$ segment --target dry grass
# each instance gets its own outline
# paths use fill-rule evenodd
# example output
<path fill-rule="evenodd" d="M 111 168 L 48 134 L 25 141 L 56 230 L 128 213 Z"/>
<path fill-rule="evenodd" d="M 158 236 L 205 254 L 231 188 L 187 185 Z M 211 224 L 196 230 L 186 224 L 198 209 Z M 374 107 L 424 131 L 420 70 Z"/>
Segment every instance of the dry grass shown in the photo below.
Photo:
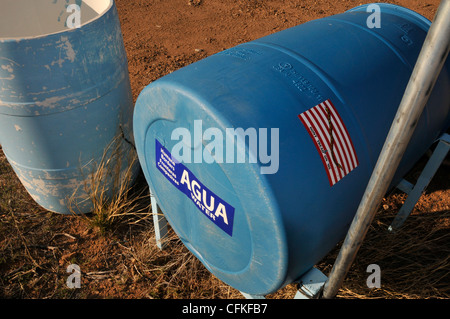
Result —
<path fill-rule="evenodd" d="M 9 181 L 0 180 L 6 187 L 2 189 L 0 220 L 0 296 L 6 298 L 135 298 L 178 299 L 203 298 L 242 298 L 242 294 L 215 278 L 185 247 L 170 228 L 166 250 L 161 251 L 156 246 L 147 184 L 141 173 L 136 180 L 131 177 L 131 169 L 123 170 L 124 179 L 113 188 L 118 191 L 111 201 L 107 201 L 106 189 L 99 176 L 108 176 L 104 172 L 92 177 L 93 192 L 92 197 L 97 206 L 93 213 L 85 216 L 64 216 L 50 213 L 38 207 L 26 193 L 9 168 L 3 162 L 1 179 L 7 177 Z M 450 298 L 450 211 L 447 202 L 440 199 L 449 197 L 448 182 L 449 166 L 444 165 L 428 191 L 421 199 L 412 215 L 408 218 L 403 228 L 392 234 L 386 230 L 407 196 L 397 191 L 386 197 L 369 230 L 365 240 L 337 296 L 342 299 L 405 299 Z M 82 269 L 82 289 L 68 289 L 65 283 L 67 276 L 66 267 L 74 262 Z M 378 264 L 381 268 L 381 289 L 369 289 L 365 283 L 369 274 L 366 270 L 369 264 Z M 328 275 L 339 251 L 339 245 L 316 266 Z M 288 299 L 293 297 L 297 287 L 292 284 L 267 297 L 271 299 Z M 98 163 L 101 169 L 118 173 L 117 164 L 113 165 L 106 158 Z"/>
<path fill-rule="evenodd" d="M 393 233 L 388 232 L 388 228 L 405 198 L 405 194 L 393 193 L 385 200 L 395 207 L 386 211 L 382 207 L 377 214 L 371 226 L 352 266 L 336 298 L 355 299 L 407 299 L 450 298 L 450 245 L 450 210 L 429 212 L 416 210 L 407 220 L 402 228 Z M 381 269 L 381 288 L 368 289 L 366 282 L 370 273 L 365 271 L 370 264 L 378 264 Z M 330 271 L 333 263 L 339 251 L 339 246 L 319 264 L 319 268 L 326 273 Z"/>
<path fill-rule="evenodd" d="M 222 298 L 240 298 L 239 292 L 221 282 L 210 273 L 206 269 L 186 248 L 171 229 L 167 240 L 167 248 L 161 252 L 155 245 L 152 227 L 147 234 L 149 240 L 137 243 L 129 249 L 130 258 L 132 259 L 135 271 L 136 281 L 142 281 L 146 283 L 146 287 L 143 290 L 143 297 L 150 298 L 190 299 L 205 298 L 221 299 Z"/>
<path fill-rule="evenodd" d="M 364 242 L 350 271 L 337 296 L 342 299 L 409 299 L 450 298 L 450 231 L 450 210 L 429 210 L 429 206 L 418 205 L 403 227 L 393 233 L 388 232 L 388 228 L 406 198 L 405 194 L 395 191 L 386 197 L 369 230 Z M 156 298 L 243 298 L 238 291 L 224 284 L 208 272 L 204 267 L 184 246 L 171 230 L 168 240 L 167 250 L 162 252 L 155 247 L 152 227 L 148 235 L 150 242 L 140 245 L 133 256 L 140 273 L 152 273 L 156 276 L 149 283 L 162 294 L 149 295 Z M 369 264 L 378 264 L 381 268 L 381 288 L 368 289 L 366 282 L 369 275 L 366 270 Z M 326 274 L 329 273 L 339 251 L 339 245 L 316 266 Z M 288 299 L 294 297 L 297 286 L 292 284 L 266 297 L 270 299 Z M 431 193 L 424 195 L 423 201 L 440 200 Z M 448 174 L 448 167 L 444 167 L 441 173 Z M 448 196 L 448 191 L 435 190 L 438 194 L 442 192 Z M 157 257 L 168 253 L 162 260 Z"/>
<path fill-rule="evenodd" d="M 145 189 L 137 190 L 133 185 L 136 178 L 139 165 L 136 151 L 134 147 L 127 141 L 123 137 L 123 133 L 119 132 L 105 149 L 99 161 L 90 161 L 81 168 L 81 173 L 84 177 L 84 190 L 83 194 L 87 194 L 87 199 L 78 195 L 78 190 L 75 190 L 69 201 L 69 208 L 73 214 L 77 214 L 79 204 L 85 204 L 85 201 L 92 203 L 92 209 L 89 215 L 89 220 L 92 226 L 96 227 L 103 233 L 107 231 L 125 217 L 131 217 L 137 222 L 142 218 L 148 218 L 148 206 L 143 205 L 145 195 Z"/>

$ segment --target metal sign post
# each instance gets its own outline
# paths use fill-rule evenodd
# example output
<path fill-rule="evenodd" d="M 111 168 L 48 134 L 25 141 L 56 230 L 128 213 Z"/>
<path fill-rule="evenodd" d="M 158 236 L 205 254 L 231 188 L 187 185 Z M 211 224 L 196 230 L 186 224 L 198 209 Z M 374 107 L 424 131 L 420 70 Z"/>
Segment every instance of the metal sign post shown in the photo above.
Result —
<path fill-rule="evenodd" d="M 396 115 L 372 175 L 341 249 L 330 273 L 329 278 L 324 287 L 323 298 L 334 298 L 338 291 L 362 243 L 375 214 L 389 186 L 406 149 L 420 117 L 448 55 L 450 46 L 450 0 L 443 0 L 439 7 L 434 20 L 430 28 Z"/>

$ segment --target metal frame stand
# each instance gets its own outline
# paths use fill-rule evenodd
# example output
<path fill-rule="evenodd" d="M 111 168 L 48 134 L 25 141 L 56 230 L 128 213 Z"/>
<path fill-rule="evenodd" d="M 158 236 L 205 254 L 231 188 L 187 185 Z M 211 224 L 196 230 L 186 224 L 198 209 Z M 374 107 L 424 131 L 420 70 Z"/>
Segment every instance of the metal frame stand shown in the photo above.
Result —
<path fill-rule="evenodd" d="M 300 288 L 295 297 L 299 299 L 323 298 L 327 299 L 335 297 L 363 241 L 379 205 L 389 186 L 415 129 L 419 118 L 427 102 L 449 53 L 450 47 L 450 0 L 442 0 L 429 30 L 423 46 L 399 106 L 398 110 L 362 199 L 340 251 L 328 278 L 314 267 L 299 280 Z M 157 245 L 162 249 L 165 245 L 163 240 L 167 235 L 167 222 L 163 215 L 158 213 L 158 207 L 155 196 L 151 194 L 152 207 Z M 427 185 L 436 168 L 442 154 L 440 150 L 434 152 L 433 157 L 423 174 L 424 182 L 422 180 L 413 187 L 409 195 L 411 203 L 423 190 L 423 185 Z M 409 203 L 398 217 L 400 221 L 405 219 L 409 213 L 411 207 Z M 445 136 L 445 141 L 439 144 L 439 149 L 444 147 L 448 150 L 448 140 Z M 243 293 L 244 297 L 263 299 L 265 296 L 254 296 Z"/>
<path fill-rule="evenodd" d="M 157 247 L 162 251 L 167 245 L 166 239 L 168 234 L 168 223 L 166 219 L 160 209 L 157 203 L 154 193 L 150 190 L 151 207 L 152 211 L 153 219 L 155 234 L 155 238 Z"/>
<path fill-rule="evenodd" d="M 407 147 L 421 115 L 449 53 L 450 47 L 450 0 L 442 0 L 427 35 L 400 104 L 396 115 L 366 189 L 338 256 L 329 275 L 329 279 L 325 284 L 323 292 L 323 298 L 327 299 L 335 297 L 363 241 L 379 205 L 389 186 Z"/>
<path fill-rule="evenodd" d="M 427 163 L 420 175 L 415 185 L 403 179 L 396 187 L 408 195 L 407 199 L 397 214 L 394 220 L 387 230 L 392 232 L 400 228 L 411 213 L 419 199 L 424 192 L 450 150 L 450 134 L 444 133 L 437 141 L 438 143 Z M 299 284 L 298 290 L 293 299 L 315 299 L 320 298 L 321 293 L 328 277 L 319 270 L 314 267 L 297 281 L 295 283 Z M 264 299 L 264 296 L 252 295 L 241 292 L 244 297 L 248 299 Z"/>
<path fill-rule="evenodd" d="M 421 173 L 415 185 L 403 179 L 396 187 L 409 195 L 388 229 L 391 233 L 401 227 L 412 211 L 414 207 L 446 157 L 450 149 L 450 135 L 445 133 L 437 140 L 438 143 L 430 158 Z M 298 280 L 293 284 L 298 284 L 298 289 L 294 299 L 316 299 L 320 298 L 323 289 L 328 279 L 329 278 L 314 266 Z M 150 190 L 151 203 L 155 234 L 156 245 L 162 251 L 167 245 L 166 239 L 168 234 L 168 223 L 157 203 L 154 193 Z M 265 296 L 257 295 L 253 295 L 242 292 L 240 293 L 247 299 L 265 299 Z"/>
<path fill-rule="evenodd" d="M 438 139 L 438 144 L 420 175 L 415 185 L 412 184 L 404 179 L 400 182 L 397 188 L 409 195 L 408 196 L 405 202 L 399 211 L 389 228 L 387 229 L 392 232 L 400 228 L 411 213 L 414 207 L 424 192 L 437 171 L 446 157 L 450 149 L 450 135 L 445 133 Z"/>
<path fill-rule="evenodd" d="M 403 179 L 396 187 L 409 195 L 388 229 L 391 233 L 401 227 L 412 211 L 414 207 L 446 157 L 450 149 L 450 135 L 445 133 L 437 140 L 438 143 L 430 158 L 421 173 L 415 185 Z M 298 280 L 293 284 L 298 284 L 298 289 L 293 299 L 316 299 L 320 298 L 323 289 L 328 279 L 328 277 L 317 268 L 313 267 Z M 157 203 L 156 198 L 150 190 L 151 203 L 155 234 L 156 246 L 162 251 L 167 245 L 166 239 L 168 234 L 167 228 L 168 223 Z M 257 295 L 253 295 L 242 292 L 240 293 L 247 299 L 265 299 L 265 296 Z"/>
<path fill-rule="evenodd" d="M 298 280 L 294 283 L 298 284 L 298 289 L 293 299 L 317 299 L 319 298 L 326 281 L 327 281 L 328 277 L 322 273 L 318 268 L 313 267 Z M 247 299 L 265 299 L 265 297 L 260 295 L 253 295 L 242 292 L 240 293 Z"/>
<path fill-rule="evenodd" d="M 437 140 L 438 143 L 430 158 L 421 173 L 415 185 L 404 179 L 397 185 L 398 189 L 409 195 L 388 229 L 392 232 L 400 228 L 409 216 L 420 197 L 424 192 L 450 150 L 450 135 L 445 133 Z M 298 289 L 293 299 L 319 299 L 328 277 L 317 268 L 313 267 L 298 280 L 293 284 L 298 284 Z M 167 229 L 168 223 L 157 203 L 156 198 L 150 190 L 151 203 L 155 234 L 156 245 L 162 251 L 167 245 L 166 239 L 167 237 Z M 241 294 L 247 299 L 265 299 L 265 296 L 248 294 L 241 291 Z"/>
<path fill-rule="evenodd" d="M 293 299 L 318 299 L 328 277 L 322 273 L 319 269 L 313 267 L 294 283 L 298 284 L 298 290 Z M 168 223 L 157 203 L 154 193 L 150 190 L 151 206 L 153 218 L 156 244 L 159 249 L 162 250 L 168 245 L 166 240 L 168 233 L 167 229 Z M 265 299 L 265 296 L 259 295 L 253 295 L 242 292 L 240 293 L 247 299 Z"/>

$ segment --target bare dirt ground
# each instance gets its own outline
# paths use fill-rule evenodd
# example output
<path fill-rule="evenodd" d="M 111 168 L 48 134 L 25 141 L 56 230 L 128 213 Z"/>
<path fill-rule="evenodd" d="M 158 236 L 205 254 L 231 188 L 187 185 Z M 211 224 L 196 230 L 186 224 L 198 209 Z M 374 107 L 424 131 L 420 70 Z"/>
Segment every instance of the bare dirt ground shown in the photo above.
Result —
<path fill-rule="evenodd" d="M 62 216 L 45 211 L 34 202 L 22 186 L 0 150 L 0 298 L 11 298 L 242 298 L 240 293 L 224 284 L 209 273 L 177 239 L 172 232 L 167 250 L 159 251 L 155 246 L 151 219 L 140 216 L 125 216 L 105 231 L 96 227 L 91 216 Z M 128 57 L 130 77 L 134 99 L 147 84 L 184 66 L 230 47 L 315 19 L 339 13 L 369 1 L 339 0 L 266 0 L 116 0 Z M 385 231 L 406 198 L 404 194 L 397 191 L 386 196 L 363 245 L 337 297 L 346 298 L 450 298 L 450 257 L 448 244 L 450 239 L 450 166 L 446 163 L 440 169 L 402 230 L 390 236 Z M 410 8 L 430 19 L 434 17 L 439 0 L 399 0 L 389 2 Z M 69 289 L 66 284 L 67 277 L 66 266 L 77 263 L 82 271 L 81 289 Z M 379 264 L 382 270 L 381 288 L 369 289 L 366 284 L 368 264 Z M 329 272 L 338 252 L 339 246 L 317 265 L 325 274 Z M 291 298 L 296 288 L 291 285 L 268 298 Z M 415 179 L 425 161 L 421 161 L 411 175 Z M 141 177 L 136 187 L 145 190 L 145 182 Z M 144 193 L 143 204 L 148 205 L 148 193 Z"/>

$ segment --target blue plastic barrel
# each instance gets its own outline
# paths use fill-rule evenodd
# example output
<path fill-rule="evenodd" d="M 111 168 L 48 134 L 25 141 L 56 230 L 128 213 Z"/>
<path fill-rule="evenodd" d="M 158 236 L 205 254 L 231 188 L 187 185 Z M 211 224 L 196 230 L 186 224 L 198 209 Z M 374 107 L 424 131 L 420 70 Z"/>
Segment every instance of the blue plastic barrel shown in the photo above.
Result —
<path fill-rule="evenodd" d="M 367 23 L 370 13 L 365 5 L 337 15 L 309 22 L 224 51 L 197 62 L 153 82 L 141 92 L 135 107 L 134 132 L 139 159 L 146 178 L 165 216 L 183 242 L 215 276 L 242 292 L 258 295 L 269 294 L 294 281 L 316 264 L 344 238 L 369 180 L 431 23 L 413 11 L 394 5 L 380 4 L 381 28 L 369 28 Z M 397 183 L 450 124 L 450 68 L 446 63 L 393 182 Z"/>
<path fill-rule="evenodd" d="M 66 214 L 71 212 L 86 213 L 92 210 L 92 202 L 89 198 L 92 174 L 101 162 L 102 158 L 117 136 L 125 141 L 121 147 L 127 155 L 133 147 L 128 142 L 133 143 L 132 126 L 133 103 L 129 79 L 127 61 L 116 6 L 112 0 L 57 1 L 53 0 L 7 0 L 0 3 L 0 143 L 8 161 L 27 190 L 38 204 L 51 211 Z M 112 188 L 108 184 L 112 179 L 111 175 L 102 185 L 109 193 Z M 125 169 L 127 160 L 125 155 L 123 159 L 117 160 Z M 113 156 L 111 151 L 106 156 Z"/>

